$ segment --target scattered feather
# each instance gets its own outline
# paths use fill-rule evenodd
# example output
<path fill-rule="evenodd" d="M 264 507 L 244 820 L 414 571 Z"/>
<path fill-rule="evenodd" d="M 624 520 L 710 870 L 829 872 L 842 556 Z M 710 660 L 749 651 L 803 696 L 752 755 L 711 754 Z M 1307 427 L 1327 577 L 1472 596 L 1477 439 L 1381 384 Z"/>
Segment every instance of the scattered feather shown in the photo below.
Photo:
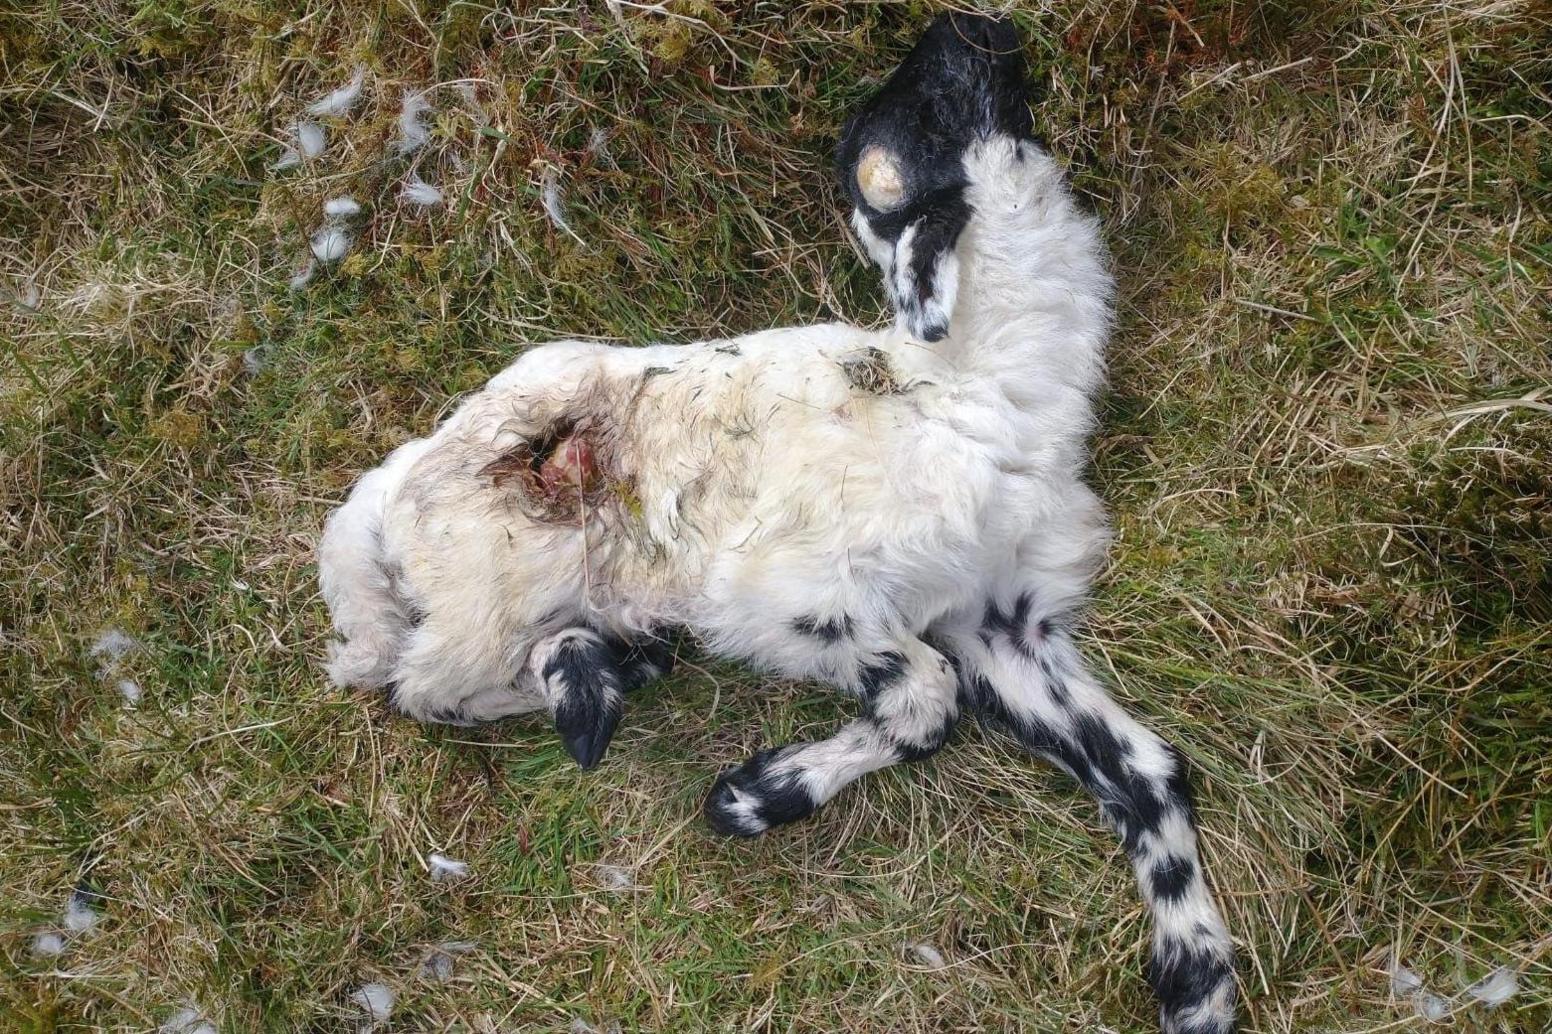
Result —
<path fill-rule="evenodd" d="M 270 165 L 270 170 L 277 172 L 287 170 L 301 164 L 301 155 L 293 148 L 287 148 L 280 158 Z"/>
<path fill-rule="evenodd" d="M 421 115 L 433 109 L 422 92 L 405 91 L 398 120 L 400 136 L 395 146 L 398 154 L 408 154 L 426 143 L 429 138 L 429 130 L 420 121 Z"/>
<path fill-rule="evenodd" d="M 606 1020 L 598 1027 L 580 1017 L 574 1017 L 569 1027 L 569 1034 L 620 1034 L 622 1029 L 620 1023 L 616 1020 Z"/>
<path fill-rule="evenodd" d="M 469 867 L 467 862 L 454 859 L 437 853 L 433 853 L 428 857 L 430 876 L 433 882 L 448 882 L 460 879 L 468 875 Z"/>
<path fill-rule="evenodd" d="M 633 872 L 625 867 L 609 864 L 601 864 L 596 867 L 597 878 L 604 888 L 613 891 L 626 891 L 634 888 L 635 884 Z"/>
<path fill-rule="evenodd" d="M 1429 1022 L 1438 1022 L 1446 1018 L 1451 1013 L 1449 1001 L 1433 993 L 1423 990 L 1415 994 L 1413 998 L 1414 1009 L 1418 1015 Z"/>
<path fill-rule="evenodd" d="M 39 931 L 34 937 L 31 944 L 31 951 L 34 956 L 45 958 L 57 957 L 65 951 L 65 939 L 63 935 L 55 931 Z"/>
<path fill-rule="evenodd" d="M 439 982 L 445 982 L 453 976 L 457 957 L 472 951 L 475 947 L 474 942 L 457 941 L 444 943 L 433 948 L 422 960 L 417 970 L 417 974 L 421 979 Z"/>
<path fill-rule="evenodd" d="M 474 82 L 465 81 L 457 84 L 457 89 L 466 106 L 469 110 L 477 126 L 482 127 L 488 125 L 488 120 L 478 99 L 476 86 Z"/>
<path fill-rule="evenodd" d="M 563 198 L 557 170 L 551 165 L 545 169 L 542 177 L 541 188 L 542 205 L 546 215 L 556 228 L 568 234 L 581 245 L 585 246 L 585 242 L 570 226 L 564 215 Z"/>
<path fill-rule="evenodd" d="M 142 697 L 142 690 L 137 681 L 126 678 L 119 680 L 116 687 L 125 703 L 132 706 L 138 703 Z"/>
<path fill-rule="evenodd" d="M 371 1022 L 385 1021 L 391 1015 L 395 1002 L 395 993 L 383 983 L 367 983 L 350 994 L 350 998 L 366 1015 Z"/>
<path fill-rule="evenodd" d="M 404 184 L 400 194 L 401 199 L 408 203 L 421 206 L 432 206 L 441 204 L 443 200 L 443 194 L 438 188 L 422 180 L 418 174 L 414 174 L 410 180 Z"/>
<path fill-rule="evenodd" d="M 1488 1008 L 1494 1008 L 1510 1000 L 1518 992 L 1518 979 L 1514 968 L 1502 966 L 1467 988 L 1467 994 Z"/>
<path fill-rule="evenodd" d="M 586 151 L 597 161 L 612 167 L 617 167 L 612 156 L 609 151 L 608 144 L 613 135 L 610 130 L 600 127 L 594 127 L 590 132 Z"/>
<path fill-rule="evenodd" d="M 317 123 L 309 121 L 301 121 L 294 128 L 294 134 L 297 141 L 298 148 L 302 155 L 310 159 L 319 157 L 327 147 L 327 132 L 323 126 Z"/>
<path fill-rule="evenodd" d="M 306 109 L 309 114 L 322 117 L 346 115 L 360 97 L 366 74 L 366 67 L 358 64 L 350 81 L 346 84 L 332 91 L 310 105 Z"/>
<path fill-rule="evenodd" d="M 91 656 L 107 665 L 114 665 L 139 647 L 139 642 L 119 628 L 113 627 L 104 630 L 98 635 L 90 649 Z"/>
<path fill-rule="evenodd" d="M 20 287 L 16 294 L 16 303 L 23 311 L 34 313 L 39 311 L 41 303 L 41 291 L 35 283 L 27 282 Z"/>
<path fill-rule="evenodd" d="M 316 272 L 317 260 L 313 258 L 309 258 L 305 265 L 292 276 L 288 283 L 289 289 L 294 292 L 302 290 L 311 280 Z M 257 373 L 262 364 L 261 360 L 255 358 L 255 365 L 248 372 Z M 248 354 L 256 353 L 257 349 L 250 349 L 249 353 L 245 353 L 245 369 L 248 365 Z"/>
<path fill-rule="evenodd" d="M 201 1010 L 192 1005 L 185 1005 L 172 1015 L 160 1028 L 161 1034 L 217 1034 L 217 1028 L 203 1014 Z"/>
<path fill-rule="evenodd" d="M 243 354 L 242 363 L 244 372 L 251 376 L 259 374 L 263 370 L 265 363 L 264 351 L 261 347 L 256 346 L 246 350 Z M 296 278 L 293 278 L 293 291 L 301 286 L 296 284 Z M 308 277 L 310 280 L 311 272 L 309 267 Z"/>
<path fill-rule="evenodd" d="M 318 261 L 325 264 L 336 262 L 345 255 L 349 248 L 350 242 L 349 235 L 341 228 L 334 226 L 324 226 L 311 239 L 311 251 Z"/>
<path fill-rule="evenodd" d="M 77 888 L 71 895 L 62 919 L 65 929 L 74 934 L 86 933 L 95 926 L 100 917 L 98 912 L 91 906 L 98 896 Z"/>
<path fill-rule="evenodd" d="M 908 949 L 920 963 L 932 970 L 940 970 L 946 968 L 947 963 L 944 957 L 938 949 L 929 943 L 917 943 L 909 945 Z"/>
<path fill-rule="evenodd" d="M 360 213 L 362 206 L 352 197 L 348 195 L 330 199 L 324 203 L 323 209 L 325 216 L 331 219 L 343 220 L 352 218 Z"/>
<path fill-rule="evenodd" d="M 1422 988 L 1422 979 L 1418 974 L 1398 962 L 1393 966 L 1391 974 L 1391 987 L 1393 995 L 1399 998 L 1408 996 Z"/>

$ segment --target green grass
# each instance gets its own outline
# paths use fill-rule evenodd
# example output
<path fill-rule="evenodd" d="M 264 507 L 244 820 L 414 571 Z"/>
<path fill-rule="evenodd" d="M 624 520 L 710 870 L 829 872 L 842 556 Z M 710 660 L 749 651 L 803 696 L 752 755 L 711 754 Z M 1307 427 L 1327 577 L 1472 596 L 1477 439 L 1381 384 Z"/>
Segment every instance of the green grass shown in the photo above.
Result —
<path fill-rule="evenodd" d="M 1148 1031 L 1153 1008 L 1140 973 L 1147 927 L 1125 859 L 1071 783 L 970 727 L 937 760 L 872 777 L 815 820 L 748 846 L 712 838 L 697 815 L 713 774 L 755 748 L 834 726 L 848 705 L 811 687 L 773 684 L 705 659 L 635 701 L 605 766 L 582 775 L 537 721 L 463 732 L 419 727 L 327 685 L 317 664 L 328 632 L 311 555 L 323 516 L 357 475 L 532 343 L 568 335 L 684 340 L 818 318 L 884 319 L 877 283 L 846 236 L 827 151 L 847 110 L 898 60 L 936 5 L 674 3 L 671 16 L 630 6 L 451 5 L 93 0 L 0 15 L 0 964 L 0 1027 L 27 1031 L 154 1028 L 187 998 L 229 1031 L 351 1029 L 350 990 L 375 978 L 398 990 L 397 1030 L 566 1030 L 573 1017 L 648 1031 Z M 1389 965 L 1397 955 L 1446 995 L 1500 963 L 1519 967 L 1524 990 L 1497 1013 L 1461 1009 L 1458 1029 L 1538 1033 L 1552 1026 L 1552 176 L 1552 10 L 1511 0 L 1122 4 L 1059 0 L 1019 11 L 1038 76 L 1037 123 L 1107 227 L 1123 298 L 1094 478 L 1116 515 L 1114 563 L 1097 589 L 1085 647 L 1130 706 L 1181 745 L 1198 772 L 1206 853 L 1241 950 L 1247 1031 L 1421 1030 L 1409 1002 L 1389 999 Z M 419 160 L 449 204 L 420 214 L 395 201 L 407 163 L 382 160 L 403 88 L 476 79 L 484 128 L 450 84 L 437 89 L 434 139 Z M 364 101 L 312 167 L 268 174 L 302 105 L 344 81 L 357 61 L 371 69 Z M 326 197 L 350 191 L 370 215 L 352 257 L 299 292 L 286 289 Z M 51 962 L 28 948 L 85 869 L 107 897 L 101 924 Z M 124 627 L 143 643 L 122 667 L 146 692 L 130 711 L 87 653 L 102 628 Z M 473 941 L 447 984 L 416 979 L 420 959 L 441 941 Z M 539 202 L 545 168 L 556 170 L 580 245 L 547 223 Z M 433 886 L 423 865 L 432 850 L 470 861 L 470 880 Z M 932 943 L 949 964 L 934 971 L 906 949 Z M 610 132 L 606 158 L 588 150 L 593 129 Z"/>

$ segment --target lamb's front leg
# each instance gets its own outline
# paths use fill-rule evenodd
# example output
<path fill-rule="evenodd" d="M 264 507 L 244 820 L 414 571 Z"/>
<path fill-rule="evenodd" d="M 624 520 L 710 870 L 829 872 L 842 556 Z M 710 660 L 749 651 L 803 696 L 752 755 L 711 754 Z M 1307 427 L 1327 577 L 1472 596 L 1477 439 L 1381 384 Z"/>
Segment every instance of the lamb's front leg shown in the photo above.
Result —
<path fill-rule="evenodd" d="M 955 673 L 946 659 L 921 641 L 913 640 L 877 655 L 858 668 L 857 683 L 866 705 L 863 716 L 846 724 L 836 735 L 822 741 L 792 744 L 759 752 L 742 764 L 721 774 L 704 805 L 708 823 L 721 834 L 748 837 L 757 835 L 772 827 L 808 816 L 850 782 L 870 772 L 901 762 L 925 759 L 943 746 L 958 717 Z"/>

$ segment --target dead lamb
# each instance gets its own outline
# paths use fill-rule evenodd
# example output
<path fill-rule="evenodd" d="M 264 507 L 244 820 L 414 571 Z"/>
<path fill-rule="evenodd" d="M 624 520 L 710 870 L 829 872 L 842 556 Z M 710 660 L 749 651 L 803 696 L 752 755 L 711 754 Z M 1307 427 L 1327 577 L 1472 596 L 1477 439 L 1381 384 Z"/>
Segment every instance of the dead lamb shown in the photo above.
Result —
<path fill-rule="evenodd" d="M 320 548 L 321 585 L 339 636 L 328 669 L 339 685 L 387 689 L 396 708 L 421 720 L 470 724 L 545 709 L 582 768 L 600 761 L 629 692 L 667 669 L 669 630 L 686 630 L 710 651 L 789 678 L 818 680 L 861 699 L 863 713 L 825 740 L 769 748 L 719 776 L 704 806 L 713 829 L 744 837 L 805 817 L 863 774 L 936 753 L 965 710 L 992 721 L 1088 787 L 1121 837 L 1155 921 L 1151 978 L 1170 1034 L 1218 1034 L 1235 1029 L 1232 944 L 1202 871 L 1186 769 L 1178 752 L 1123 711 L 1086 668 L 1069 631 L 1109 539 L 1101 502 L 1082 480 L 1114 291 L 1095 220 L 1077 209 L 1058 166 L 1033 138 L 1018 34 L 1007 21 L 955 15 L 938 18 L 898 71 L 846 125 L 837 155 L 856 233 L 881 270 L 898 322 L 885 332 L 829 323 L 689 345 L 625 348 L 567 341 L 530 349 L 427 438 L 405 444 L 362 480 L 328 522 Z"/>

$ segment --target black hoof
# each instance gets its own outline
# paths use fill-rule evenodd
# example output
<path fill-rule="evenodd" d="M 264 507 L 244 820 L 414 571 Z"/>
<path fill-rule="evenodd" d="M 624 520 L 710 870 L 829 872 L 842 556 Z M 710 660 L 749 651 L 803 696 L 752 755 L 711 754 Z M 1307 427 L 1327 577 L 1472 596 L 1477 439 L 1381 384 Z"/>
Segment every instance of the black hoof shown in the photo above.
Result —
<path fill-rule="evenodd" d="M 583 770 L 592 769 L 602 760 L 620 719 L 622 710 L 619 696 L 611 690 L 598 692 L 572 692 L 555 711 L 555 724 L 566 750 Z"/>
<path fill-rule="evenodd" d="M 817 806 L 796 772 L 776 764 L 789 749 L 782 748 L 761 752 L 741 765 L 723 772 L 716 781 L 704 804 L 704 813 L 709 826 L 719 834 L 743 838 L 752 838 L 775 826 L 805 818 L 816 810 Z"/>

